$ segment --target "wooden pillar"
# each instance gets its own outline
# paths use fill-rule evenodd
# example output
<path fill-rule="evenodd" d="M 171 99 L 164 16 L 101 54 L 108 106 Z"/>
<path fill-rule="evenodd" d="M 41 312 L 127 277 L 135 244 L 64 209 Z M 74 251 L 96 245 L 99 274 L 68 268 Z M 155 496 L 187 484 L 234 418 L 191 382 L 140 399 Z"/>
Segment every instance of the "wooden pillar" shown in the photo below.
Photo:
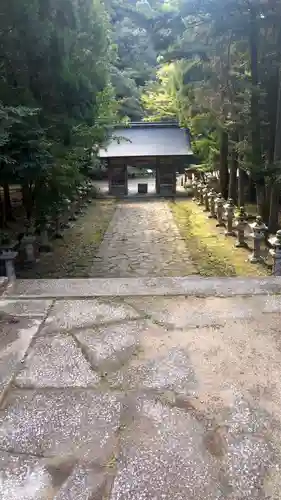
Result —
<path fill-rule="evenodd" d="M 110 182 L 110 193 L 113 195 L 126 195 L 128 191 L 127 168 L 125 164 L 123 159 L 115 158 L 111 160 L 110 167 L 109 184 Z"/>
<path fill-rule="evenodd" d="M 160 194 L 160 163 L 158 158 L 156 158 L 156 194 Z"/>
<path fill-rule="evenodd" d="M 125 186 L 125 193 L 123 194 L 128 195 L 128 173 L 127 164 L 124 164 L 124 170 Z"/>
<path fill-rule="evenodd" d="M 176 188 L 176 171 L 173 165 L 170 157 L 165 157 L 159 163 L 159 193 L 164 196 L 170 196 L 174 195 Z"/>
<path fill-rule="evenodd" d="M 109 194 L 112 194 L 112 165 L 109 159 L 108 162 L 108 190 Z"/>
<path fill-rule="evenodd" d="M 176 173 L 176 171 L 175 167 L 170 167 L 173 168 L 173 175 L 172 180 L 173 178 L 173 183 L 172 190 L 173 194 L 176 194 L 177 180 Z"/>

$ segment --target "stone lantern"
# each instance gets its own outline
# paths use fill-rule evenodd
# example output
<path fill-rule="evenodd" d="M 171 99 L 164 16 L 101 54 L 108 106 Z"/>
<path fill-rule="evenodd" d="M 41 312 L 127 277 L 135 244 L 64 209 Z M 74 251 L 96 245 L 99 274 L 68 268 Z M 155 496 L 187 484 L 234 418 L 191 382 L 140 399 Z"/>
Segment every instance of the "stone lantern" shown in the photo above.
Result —
<path fill-rule="evenodd" d="M 8 281 L 12 281 L 16 279 L 15 268 L 15 260 L 18 255 L 18 253 L 15 249 L 17 245 L 16 241 L 11 240 L 8 234 L 3 234 L 1 238 L 0 245 L 0 259 L 1 269 L 4 274 L 8 279 Z"/>
<path fill-rule="evenodd" d="M 81 207 L 81 194 L 79 189 L 77 189 L 76 192 L 74 204 L 74 213 L 77 217 L 77 219 L 79 215 L 82 214 L 83 211 Z"/>
<path fill-rule="evenodd" d="M 209 188 L 206 184 L 203 189 L 203 194 L 204 204 L 205 206 L 204 211 L 209 211 Z"/>
<path fill-rule="evenodd" d="M 201 182 L 199 182 L 198 186 L 197 184 L 198 196 L 198 205 L 203 205 L 204 203 L 203 194 L 204 184 Z"/>
<path fill-rule="evenodd" d="M 54 238 L 57 239 L 62 239 L 63 237 L 61 230 L 61 220 L 62 214 L 61 207 L 58 207 L 55 215 L 54 222 L 55 225 L 54 230 Z"/>
<path fill-rule="evenodd" d="M 209 201 L 210 213 L 208 217 L 209 218 L 216 218 L 215 201 L 217 195 L 214 189 L 215 188 L 211 188 L 208 195 L 209 197 Z"/>
<path fill-rule="evenodd" d="M 225 211 L 226 215 L 227 224 L 227 228 L 225 232 L 225 235 L 228 236 L 235 236 L 235 232 L 233 230 L 233 222 L 235 207 L 233 200 L 234 199 L 229 198 L 227 202 L 224 206 Z"/>
<path fill-rule="evenodd" d="M 204 205 L 205 201 L 205 190 L 206 186 L 204 182 L 201 183 L 200 196 L 200 205 Z"/>
<path fill-rule="evenodd" d="M 72 193 L 70 197 L 69 215 L 69 221 L 76 221 L 78 217 L 77 217 L 76 213 L 77 205 L 77 201 L 76 194 Z"/>
<path fill-rule="evenodd" d="M 82 196 L 81 201 L 81 205 L 82 209 L 86 209 L 88 204 L 88 200 L 87 195 L 88 197 L 88 190 L 86 186 L 82 186 L 81 190 Z"/>
<path fill-rule="evenodd" d="M 192 183 L 193 193 L 193 200 L 194 202 L 198 200 L 198 185 L 196 180 L 195 179 Z"/>
<path fill-rule="evenodd" d="M 67 198 L 65 198 L 61 201 L 62 209 L 63 221 L 61 224 L 62 229 L 67 229 L 71 227 L 71 225 L 69 221 L 71 208 L 71 200 Z"/>
<path fill-rule="evenodd" d="M 21 247 L 23 250 L 25 254 L 25 262 L 29 264 L 36 262 L 35 250 L 34 246 L 36 238 L 34 233 L 35 233 L 34 229 L 30 224 L 28 221 L 25 225 L 26 226 L 24 235 L 21 241 Z"/>
<path fill-rule="evenodd" d="M 224 210 L 224 205 L 225 201 L 220 193 L 219 193 L 215 200 L 216 211 L 217 217 L 217 221 L 218 221 L 216 225 L 218 227 L 224 226 L 223 218 Z"/>
<path fill-rule="evenodd" d="M 51 252 L 53 249 L 51 244 L 49 241 L 49 232 L 51 228 L 51 225 L 47 216 L 43 215 L 38 221 L 38 227 L 40 235 L 40 244 L 39 248 L 40 252 Z"/>
<path fill-rule="evenodd" d="M 250 235 L 253 240 L 253 252 L 249 258 L 250 262 L 253 263 L 262 262 L 263 260 L 262 256 L 261 255 L 261 243 L 263 239 L 264 241 L 266 230 L 267 232 L 267 227 L 263 222 L 261 217 L 257 215 L 255 223 L 250 224 L 250 227 L 252 231 Z"/>
<path fill-rule="evenodd" d="M 87 204 L 91 204 L 93 200 L 92 199 L 92 184 L 89 184 L 89 183 L 87 180 L 85 186 L 84 190 Z"/>
<path fill-rule="evenodd" d="M 18 254 L 18 252 L 11 250 L 3 250 L 0 254 L 0 262 L 4 263 L 5 268 L 5 272 L 9 282 L 13 282 L 16 278 L 15 267 L 15 260 Z"/>
<path fill-rule="evenodd" d="M 269 239 L 269 242 L 273 248 L 269 251 L 270 254 L 273 258 L 273 263 L 272 274 L 275 276 L 281 276 L 281 230 L 276 231 L 276 235 Z"/>
<path fill-rule="evenodd" d="M 82 207 L 84 206 L 83 199 L 84 191 L 82 187 L 79 187 L 77 190 L 78 197 L 79 203 L 79 210 L 82 211 Z"/>
<path fill-rule="evenodd" d="M 247 214 L 244 207 L 240 207 L 239 211 L 235 217 L 235 226 L 237 233 L 237 241 L 235 245 L 238 249 L 240 247 L 244 248 L 248 247 L 247 243 L 245 241 L 245 228 L 246 228 L 248 224 L 247 219 Z"/>

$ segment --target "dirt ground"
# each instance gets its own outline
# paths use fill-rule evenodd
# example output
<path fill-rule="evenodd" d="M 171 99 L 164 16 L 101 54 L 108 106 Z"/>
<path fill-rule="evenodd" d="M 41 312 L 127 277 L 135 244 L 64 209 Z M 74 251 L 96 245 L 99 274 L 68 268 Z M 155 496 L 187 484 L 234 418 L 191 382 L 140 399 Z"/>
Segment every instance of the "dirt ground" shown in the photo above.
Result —
<path fill-rule="evenodd" d="M 39 262 L 31 268 L 18 270 L 17 275 L 20 278 L 63 278 L 74 277 L 78 278 L 89 277 L 91 268 L 93 264 L 93 258 L 98 249 L 115 210 L 115 201 L 111 199 L 106 200 L 96 200 L 90 205 L 85 214 L 81 215 L 71 228 L 64 231 L 62 240 L 55 240 L 52 242 L 54 249 L 53 253 L 45 254 L 41 254 Z"/>

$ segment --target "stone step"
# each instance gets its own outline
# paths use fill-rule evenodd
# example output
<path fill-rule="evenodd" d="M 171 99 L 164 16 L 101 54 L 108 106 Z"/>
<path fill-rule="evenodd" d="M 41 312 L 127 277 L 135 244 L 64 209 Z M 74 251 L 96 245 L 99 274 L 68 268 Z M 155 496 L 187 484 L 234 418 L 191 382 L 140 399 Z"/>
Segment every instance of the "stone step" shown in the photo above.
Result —
<path fill-rule="evenodd" d="M 155 296 L 165 296 L 226 297 L 281 294 L 281 277 L 255 278 L 206 278 L 195 276 L 184 277 L 132 278 L 112 278 L 108 279 L 104 278 L 74 279 L 50 279 L 18 280 L 5 291 L 3 295 L 12 298 L 22 297 L 29 298 L 80 298 L 102 297 Z"/>
<path fill-rule="evenodd" d="M 164 499 L 215 500 L 277 499 L 275 492 L 280 491 L 281 391 L 280 315 L 281 309 L 280 278 L 258 279 L 224 278 L 214 279 L 190 278 L 51 280 L 17 281 L 0 300 L 1 361 L 0 378 L 0 433 L 1 439 L 0 498 L 17 500 L 106 498 L 110 500 Z"/>

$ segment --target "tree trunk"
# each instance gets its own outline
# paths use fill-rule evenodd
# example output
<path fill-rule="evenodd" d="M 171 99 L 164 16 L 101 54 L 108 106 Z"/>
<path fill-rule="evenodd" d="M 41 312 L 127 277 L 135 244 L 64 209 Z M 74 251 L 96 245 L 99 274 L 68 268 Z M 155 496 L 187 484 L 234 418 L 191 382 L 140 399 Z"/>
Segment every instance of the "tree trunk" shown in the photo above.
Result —
<path fill-rule="evenodd" d="M 8 221 L 12 221 L 13 219 L 12 210 L 12 206 L 11 202 L 9 185 L 8 183 L 4 183 L 3 186 L 4 196 L 4 200 L 3 200 L 5 207 L 6 220 Z"/>
<path fill-rule="evenodd" d="M 231 158 L 230 172 L 229 179 L 229 188 L 228 193 L 230 199 L 231 197 L 236 205 L 237 203 L 237 174 L 238 162 L 237 153 L 233 151 Z"/>
<path fill-rule="evenodd" d="M 270 200 L 270 210 L 269 215 L 268 226 L 269 232 L 277 232 L 279 225 L 279 207 L 280 189 L 279 176 L 277 175 L 276 181 L 272 184 Z M 281 67 L 279 70 L 278 95 L 277 103 L 276 124 L 275 138 L 274 151 L 274 163 L 276 167 L 281 161 L 281 143 L 280 139 L 281 135 Z"/>
<path fill-rule="evenodd" d="M 256 195 L 257 211 L 258 215 L 259 215 L 264 219 L 266 220 L 265 205 L 265 187 L 263 183 L 257 183 L 256 186 Z"/>
<path fill-rule="evenodd" d="M 228 133 L 223 130 L 222 129 L 220 140 L 220 156 L 219 175 L 220 187 L 220 191 L 223 197 L 223 198 L 227 199 L 228 197 L 229 173 L 228 170 Z"/>
<path fill-rule="evenodd" d="M 232 198 L 236 206 L 238 197 L 237 192 L 237 172 L 239 165 L 239 159 L 237 150 L 235 149 L 238 141 L 238 134 L 234 132 L 232 136 L 233 144 L 231 155 L 230 169 L 229 180 L 229 198 Z"/>
<path fill-rule="evenodd" d="M 32 195 L 29 184 L 24 184 L 22 187 L 22 196 L 23 204 L 25 209 L 26 215 L 27 220 L 30 220 L 32 215 L 33 206 Z"/>
<path fill-rule="evenodd" d="M 0 227 L 1 229 L 5 229 L 6 225 L 5 208 L 4 204 L 4 200 L 2 199 L 1 192 L 0 193 Z"/>
<path fill-rule="evenodd" d="M 268 227 L 269 233 L 274 233 L 278 230 L 279 224 L 279 209 L 280 189 L 280 185 L 276 184 L 273 184 L 271 189 L 270 200 L 269 216 L 268 223 Z"/>
<path fill-rule="evenodd" d="M 270 84 L 266 90 L 267 94 L 267 99 L 265 104 L 268 110 L 269 122 L 267 130 L 268 134 L 266 143 L 265 148 L 267 152 L 267 160 L 270 167 L 274 162 L 275 138 L 276 131 L 277 109 L 276 103 L 278 103 L 278 92 L 279 70 L 276 71 L 276 76 L 272 77 L 270 81 Z"/>
<path fill-rule="evenodd" d="M 258 55 L 258 37 L 259 35 L 257 23 L 257 13 L 256 8 L 252 3 L 249 7 L 250 17 L 250 28 L 249 41 L 250 57 L 251 79 L 252 86 L 250 107 L 251 119 L 252 150 L 253 172 L 253 177 L 256 184 L 257 200 L 257 208 L 259 215 L 262 215 L 264 211 L 265 191 L 264 179 L 262 177 L 263 161 L 262 161 L 261 140 L 260 116 L 259 101 L 259 94 Z"/>
<path fill-rule="evenodd" d="M 239 167 L 238 176 L 238 206 L 240 207 L 245 206 L 245 187 L 247 183 L 247 176 L 244 170 L 240 168 Z"/>

